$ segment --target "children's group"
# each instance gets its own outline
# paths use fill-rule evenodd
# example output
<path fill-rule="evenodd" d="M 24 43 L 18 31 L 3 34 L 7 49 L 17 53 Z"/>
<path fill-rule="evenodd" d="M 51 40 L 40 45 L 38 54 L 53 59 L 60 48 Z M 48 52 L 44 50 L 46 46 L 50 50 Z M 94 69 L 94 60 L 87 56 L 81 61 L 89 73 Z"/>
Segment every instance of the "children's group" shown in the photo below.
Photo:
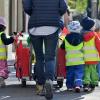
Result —
<path fill-rule="evenodd" d="M 60 48 L 65 50 L 66 54 L 65 53 L 66 65 L 66 82 L 67 90 L 70 91 L 80 92 L 82 90 L 86 92 L 91 91 L 93 91 L 98 84 L 98 83 L 100 79 L 100 23 L 97 21 L 87 16 L 84 16 L 81 21 L 76 20 L 74 21 L 69 22 L 68 27 L 67 27 L 70 33 L 66 35 L 61 44 Z"/>

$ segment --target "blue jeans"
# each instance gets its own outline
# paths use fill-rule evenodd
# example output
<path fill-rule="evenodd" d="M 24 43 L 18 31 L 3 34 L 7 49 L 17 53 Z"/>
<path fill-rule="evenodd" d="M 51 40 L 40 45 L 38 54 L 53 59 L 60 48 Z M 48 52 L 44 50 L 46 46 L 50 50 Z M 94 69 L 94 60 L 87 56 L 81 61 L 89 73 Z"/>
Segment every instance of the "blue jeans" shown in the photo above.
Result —
<path fill-rule="evenodd" d="M 83 84 L 82 80 L 84 71 L 84 65 L 76 65 L 74 66 L 67 66 L 66 69 L 67 67 L 66 80 L 66 84 L 67 88 L 73 88 L 77 86 L 80 86 L 80 88 Z"/>
<path fill-rule="evenodd" d="M 58 31 L 50 35 L 42 36 L 38 36 L 30 35 L 31 40 L 34 50 L 36 59 L 35 70 L 36 77 L 37 81 L 37 83 L 41 85 L 45 84 L 45 82 L 48 78 L 49 79 L 53 80 L 54 79 L 55 71 L 55 66 L 56 62 L 55 60 L 56 50 L 58 39 Z"/>
<path fill-rule="evenodd" d="M 100 80 L 100 61 L 97 65 L 97 70 L 99 78 Z"/>

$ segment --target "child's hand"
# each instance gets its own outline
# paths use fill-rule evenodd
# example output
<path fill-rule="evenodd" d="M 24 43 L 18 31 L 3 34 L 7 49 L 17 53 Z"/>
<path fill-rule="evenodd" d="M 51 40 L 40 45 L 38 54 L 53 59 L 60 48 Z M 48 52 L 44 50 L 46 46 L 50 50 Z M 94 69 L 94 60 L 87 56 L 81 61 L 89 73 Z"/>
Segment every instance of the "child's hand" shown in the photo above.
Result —
<path fill-rule="evenodd" d="M 12 32 L 11 36 L 14 40 L 15 39 L 17 32 Z"/>

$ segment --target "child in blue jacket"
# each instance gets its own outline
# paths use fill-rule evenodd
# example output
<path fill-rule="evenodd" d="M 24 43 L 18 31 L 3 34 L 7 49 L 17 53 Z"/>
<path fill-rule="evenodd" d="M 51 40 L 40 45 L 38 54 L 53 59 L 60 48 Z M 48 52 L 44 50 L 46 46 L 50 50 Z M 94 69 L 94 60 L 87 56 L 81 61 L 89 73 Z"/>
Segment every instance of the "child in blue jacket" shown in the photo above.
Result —
<path fill-rule="evenodd" d="M 66 85 L 68 90 L 73 90 L 74 88 L 75 92 L 80 92 L 81 87 L 83 86 L 82 77 L 83 79 L 83 74 L 84 62 L 82 49 L 83 47 L 83 39 L 81 34 L 80 33 L 81 27 L 79 22 L 77 21 L 73 21 L 69 23 L 68 28 L 70 32 L 65 38 L 64 41 L 61 46 L 62 49 L 65 49 L 66 53 L 65 57 L 66 59 L 66 67 L 67 71 L 66 76 Z"/>

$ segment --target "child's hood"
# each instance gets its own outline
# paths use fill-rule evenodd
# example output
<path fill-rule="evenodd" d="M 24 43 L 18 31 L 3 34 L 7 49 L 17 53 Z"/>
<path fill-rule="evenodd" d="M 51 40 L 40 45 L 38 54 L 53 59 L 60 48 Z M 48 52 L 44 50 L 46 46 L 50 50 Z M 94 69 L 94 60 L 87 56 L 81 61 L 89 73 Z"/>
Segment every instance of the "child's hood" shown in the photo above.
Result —
<path fill-rule="evenodd" d="M 65 38 L 71 45 L 76 46 L 80 44 L 83 40 L 83 38 L 81 34 L 77 33 L 73 33 L 75 32 L 68 34 Z"/>
<path fill-rule="evenodd" d="M 86 42 L 92 39 L 94 36 L 95 35 L 94 32 L 90 31 L 86 32 L 85 33 L 83 36 L 84 41 L 86 41 Z"/>

